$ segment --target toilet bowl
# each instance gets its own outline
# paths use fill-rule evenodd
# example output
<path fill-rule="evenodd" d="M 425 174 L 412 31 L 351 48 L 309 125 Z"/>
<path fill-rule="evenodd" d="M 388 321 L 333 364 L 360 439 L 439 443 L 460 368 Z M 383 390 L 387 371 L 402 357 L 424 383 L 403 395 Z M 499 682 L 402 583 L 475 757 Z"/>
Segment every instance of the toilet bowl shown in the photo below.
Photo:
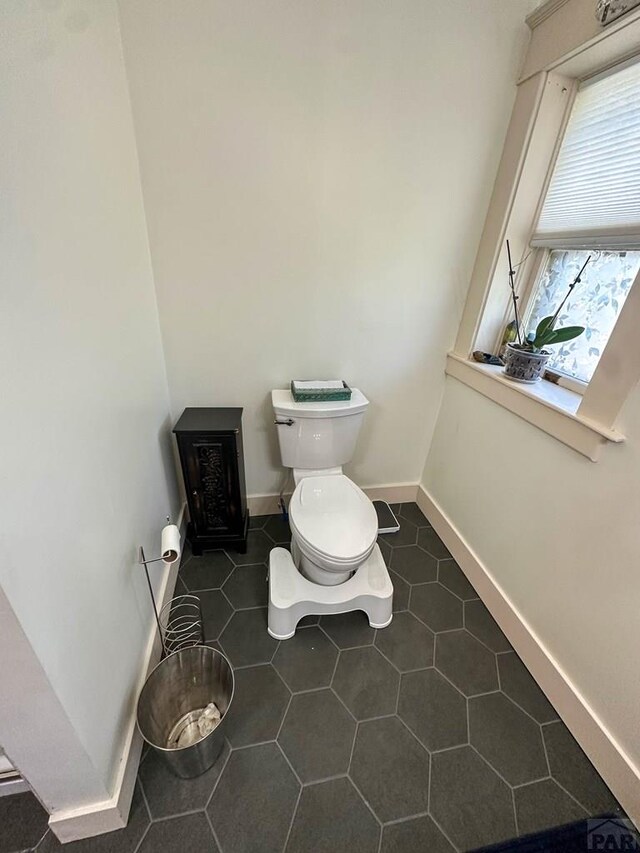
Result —
<path fill-rule="evenodd" d="M 298 482 L 289 506 L 289 518 L 292 535 L 292 554 L 294 562 L 303 576 L 313 582 L 328 586 L 344 583 L 367 560 L 376 544 L 377 532 L 377 516 L 372 503 L 360 488 L 342 473 L 304 477 Z"/>

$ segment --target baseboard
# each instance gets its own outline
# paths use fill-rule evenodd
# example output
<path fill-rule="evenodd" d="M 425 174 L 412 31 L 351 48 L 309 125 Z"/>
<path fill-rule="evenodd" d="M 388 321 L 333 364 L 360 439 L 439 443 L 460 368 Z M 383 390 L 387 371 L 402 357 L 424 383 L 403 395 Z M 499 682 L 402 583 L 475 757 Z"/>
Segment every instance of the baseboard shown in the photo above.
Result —
<path fill-rule="evenodd" d="M 124 741 L 124 745 L 116 776 L 113 795 L 110 799 L 73 810 L 67 810 L 51 815 L 49 826 L 60 842 L 65 843 L 113 831 L 125 827 L 127 823 L 142 749 L 142 739 L 136 725 L 136 708 L 137 698 L 149 673 L 159 660 L 161 647 L 155 622 L 151 625 L 144 657 L 144 665 L 137 688 Z M 157 603 L 159 610 L 170 600 L 176 583 L 180 560 L 166 567 L 157 598 Z M 186 502 L 181 510 L 177 524 L 181 535 L 181 543 L 184 544 L 186 528 Z"/>
<path fill-rule="evenodd" d="M 562 719 L 635 824 L 640 827 L 640 772 L 586 700 L 520 613 L 438 503 L 421 485 L 417 492 L 417 503 L 477 591 L 479 595 Z"/>
<path fill-rule="evenodd" d="M 0 797 L 9 796 L 30 791 L 31 789 L 27 782 L 17 773 L 14 775 L 10 775 L 0 778 Z"/>
<path fill-rule="evenodd" d="M 363 490 L 371 500 L 384 500 L 391 503 L 415 502 L 418 488 L 417 484 L 411 483 L 400 483 L 374 486 L 362 487 Z M 250 495 L 247 499 L 249 512 L 253 516 L 275 514 L 280 511 L 279 502 L 280 494 L 264 494 L 262 495 Z M 283 496 L 287 505 L 292 492 L 285 492 Z"/>

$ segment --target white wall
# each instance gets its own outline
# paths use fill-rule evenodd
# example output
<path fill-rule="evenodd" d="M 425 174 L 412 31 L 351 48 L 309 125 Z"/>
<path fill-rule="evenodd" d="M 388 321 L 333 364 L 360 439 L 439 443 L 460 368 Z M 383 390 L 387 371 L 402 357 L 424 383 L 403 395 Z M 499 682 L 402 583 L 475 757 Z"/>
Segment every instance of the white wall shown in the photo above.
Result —
<path fill-rule="evenodd" d="M 0 358 L 3 370 L 0 445 L 1 587 L 104 788 L 110 789 L 152 622 L 141 569 L 135 563 L 138 543 L 153 551 L 166 514 L 177 512 L 169 440 L 169 406 L 132 122 L 115 3 L 105 0 L 86 0 L 82 3 L 6 0 L 0 6 L 0 186 L 0 255 L 2 259 Z M 19 759 L 12 747 L 24 732 L 0 730 L 0 741 L 13 759 Z M 55 755 L 44 718 L 31 737 Z M 58 770 L 61 778 L 80 771 L 72 764 Z M 52 810 L 70 804 L 53 798 L 46 803 Z"/>
<path fill-rule="evenodd" d="M 445 2 L 362 0 L 300 0 L 294 4 L 283 0 L 120 0 L 122 34 L 134 113 L 173 415 L 188 405 L 243 405 L 249 493 L 277 492 L 281 474 L 267 393 L 294 377 L 341 376 L 363 390 L 372 403 L 351 473 L 363 485 L 419 481 L 443 385 L 444 356 L 456 329 L 514 95 L 514 83 L 527 34 L 522 18 L 533 4 L 524 0 L 449 0 Z"/>
<path fill-rule="evenodd" d="M 423 477 L 424 486 L 438 502 L 573 683 L 632 761 L 640 767 L 638 732 L 640 700 L 637 654 L 640 637 L 638 556 L 640 552 L 640 388 L 629 399 L 620 420 L 620 429 L 628 436 L 625 445 L 606 447 L 595 464 L 459 382 L 449 378 Z"/>

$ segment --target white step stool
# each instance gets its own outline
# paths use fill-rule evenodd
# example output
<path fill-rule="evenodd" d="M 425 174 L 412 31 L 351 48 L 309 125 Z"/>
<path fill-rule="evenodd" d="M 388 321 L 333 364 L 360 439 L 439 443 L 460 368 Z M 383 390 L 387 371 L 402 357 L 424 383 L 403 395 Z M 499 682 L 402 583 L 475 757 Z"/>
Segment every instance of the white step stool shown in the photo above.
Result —
<path fill-rule="evenodd" d="M 294 636 L 298 622 L 307 615 L 337 614 L 358 610 L 365 611 L 372 628 L 385 628 L 392 622 L 393 586 L 378 544 L 376 544 L 370 556 L 348 581 L 334 586 L 324 586 L 310 582 L 300 574 L 289 551 L 283 548 L 275 548 L 270 552 L 269 565 L 269 587 L 268 632 L 274 639 L 285 640 Z"/>

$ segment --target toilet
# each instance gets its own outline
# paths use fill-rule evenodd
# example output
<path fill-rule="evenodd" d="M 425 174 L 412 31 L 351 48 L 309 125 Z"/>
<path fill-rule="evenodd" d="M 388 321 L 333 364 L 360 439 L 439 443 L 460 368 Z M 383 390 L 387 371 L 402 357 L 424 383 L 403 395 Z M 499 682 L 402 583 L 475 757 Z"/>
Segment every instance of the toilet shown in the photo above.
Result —
<path fill-rule="evenodd" d="M 364 610 L 374 628 L 385 628 L 392 620 L 393 587 L 377 542 L 378 520 L 373 504 L 361 489 L 343 473 L 342 466 L 352 458 L 369 400 L 357 389 L 352 389 L 351 399 L 347 401 L 296 403 L 289 390 L 272 390 L 272 404 L 283 466 L 293 469 L 295 487 L 289 506 L 289 519 L 292 537 L 290 552 L 282 548 L 273 549 L 270 555 L 268 628 L 270 635 L 278 639 L 287 639 L 294 635 L 297 624 L 304 616 Z"/>

